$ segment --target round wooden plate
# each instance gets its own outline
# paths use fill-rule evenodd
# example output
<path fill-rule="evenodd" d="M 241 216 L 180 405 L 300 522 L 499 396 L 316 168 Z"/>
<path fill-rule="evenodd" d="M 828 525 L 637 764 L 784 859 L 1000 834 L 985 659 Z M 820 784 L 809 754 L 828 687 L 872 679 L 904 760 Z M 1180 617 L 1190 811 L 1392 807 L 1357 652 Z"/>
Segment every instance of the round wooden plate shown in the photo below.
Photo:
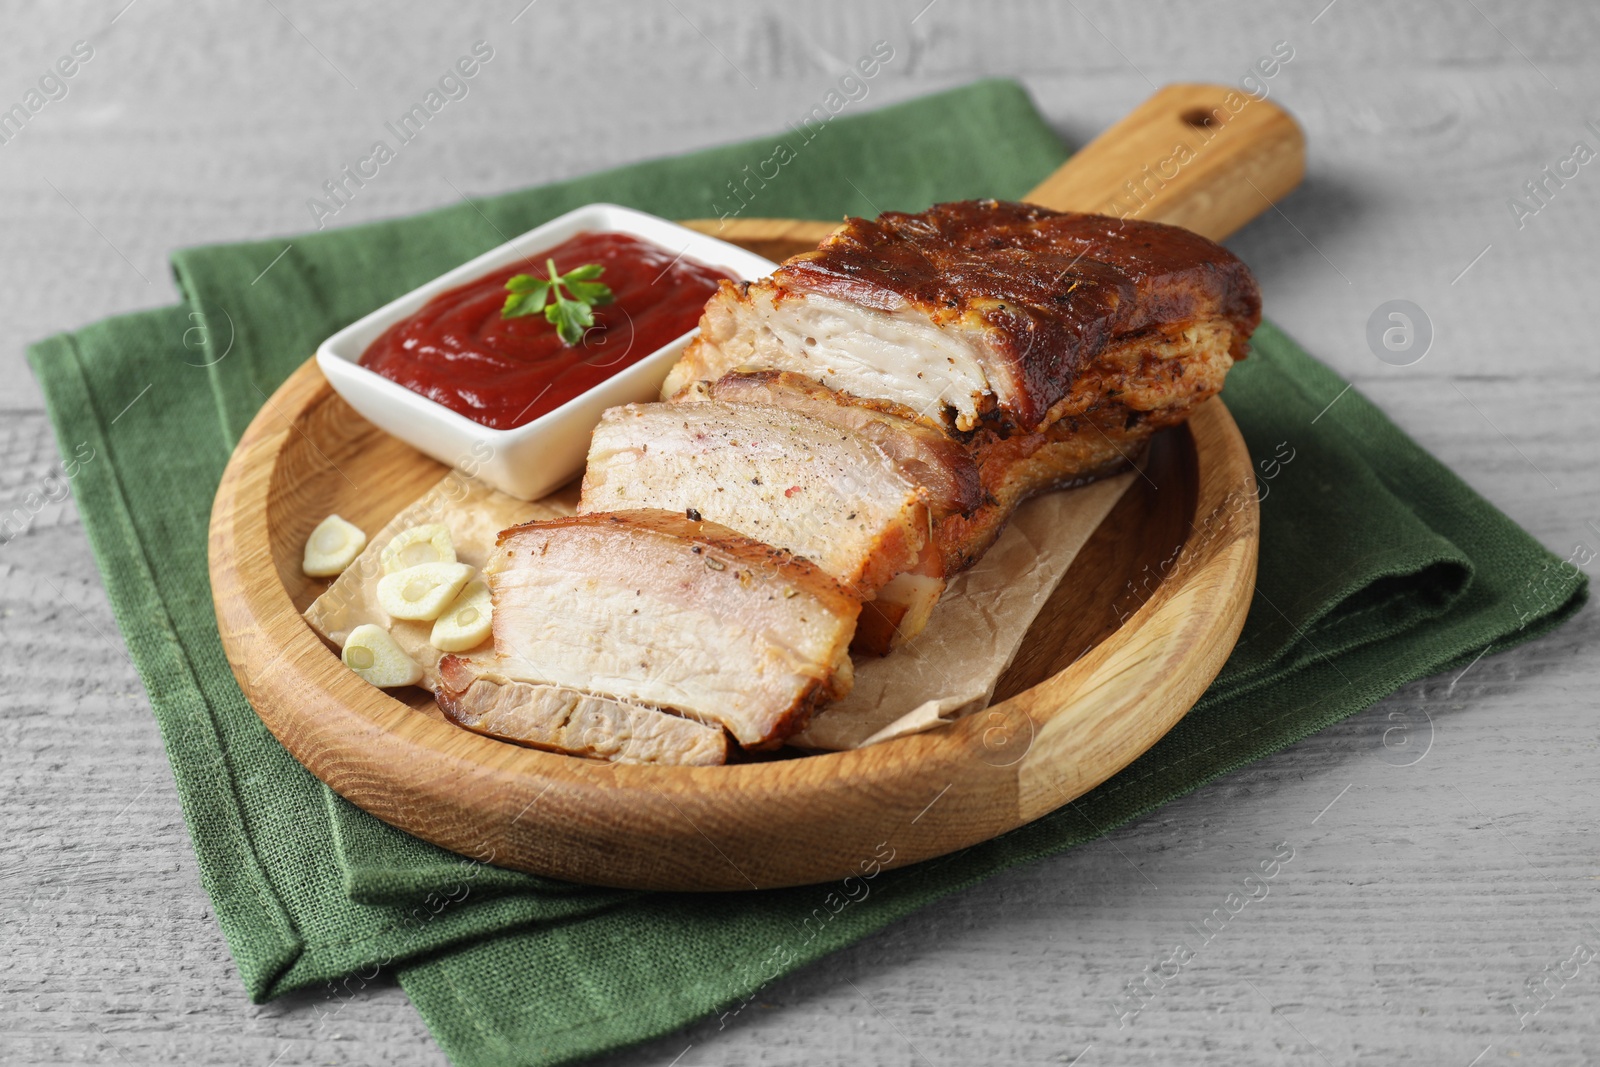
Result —
<path fill-rule="evenodd" d="M 363 809 L 428 841 L 486 862 L 585 883 L 667 890 L 739 890 L 821 882 L 858 873 L 892 849 L 891 867 L 945 854 L 1009 831 L 1075 799 L 1133 761 L 1181 719 L 1219 671 L 1241 630 L 1253 590 L 1259 527 L 1255 480 L 1245 444 L 1220 399 L 1199 407 L 1187 425 L 1157 435 L 1147 469 L 1088 543 L 1037 620 L 989 708 L 945 727 L 855 751 L 706 768 L 613 765 L 526 749 L 467 732 L 446 722 L 420 689 L 410 705 L 368 685 L 344 666 L 300 616 L 323 586 L 300 573 L 302 547 L 314 524 L 332 512 L 374 531 L 441 477 L 443 468 L 368 424 L 335 395 L 310 361 L 278 390 L 245 432 L 218 488 L 210 529 L 210 571 L 222 642 L 245 695 L 275 736 L 313 773 Z M 1024 199 L 1060 210 L 1106 211 L 1179 224 L 1219 240 L 1296 186 L 1304 170 L 1303 138 L 1292 116 L 1227 86 L 1173 85 L 1164 88 L 1074 156 Z M 739 218 L 698 224 L 774 259 L 812 245 L 831 225 Z"/>
<path fill-rule="evenodd" d="M 222 641 L 240 686 L 267 726 L 299 761 L 346 799 L 394 825 L 451 850 L 495 864 L 591 884 L 673 890 L 732 890 L 812 883 L 856 874 L 889 843 L 897 866 L 958 850 L 1029 822 L 1083 794 L 1135 759 L 1176 723 L 1211 682 L 1234 644 L 1251 600 L 1258 538 L 1256 485 L 1243 439 L 1220 400 L 1203 404 L 1187 425 L 1156 437 L 1147 469 L 1082 551 L 1031 631 L 990 708 L 935 730 L 855 751 L 709 768 L 614 765 L 522 748 L 462 730 L 444 721 L 421 692 L 413 705 L 370 686 L 347 669 L 300 616 L 324 585 L 299 573 L 302 547 L 316 521 L 333 512 L 375 530 L 441 476 L 443 468 L 356 416 L 309 361 L 278 390 L 247 430 L 225 472 L 210 523 L 210 571 Z"/>

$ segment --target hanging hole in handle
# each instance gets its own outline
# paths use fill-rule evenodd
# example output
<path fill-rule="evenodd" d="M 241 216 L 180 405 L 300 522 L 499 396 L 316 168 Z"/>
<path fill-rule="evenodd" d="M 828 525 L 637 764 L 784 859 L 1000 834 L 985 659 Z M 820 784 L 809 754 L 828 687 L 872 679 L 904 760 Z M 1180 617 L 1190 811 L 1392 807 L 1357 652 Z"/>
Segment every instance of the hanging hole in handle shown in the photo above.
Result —
<path fill-rule="evenodd" d="M 1198 107 L 1192 108 L 1184 112 L 1180 117 L 1184 123 L 1194 128 L 1216 133 L 1225 123 L 1229 116 L 1226 108 L 1220 106 L 1210 110 Z"/>

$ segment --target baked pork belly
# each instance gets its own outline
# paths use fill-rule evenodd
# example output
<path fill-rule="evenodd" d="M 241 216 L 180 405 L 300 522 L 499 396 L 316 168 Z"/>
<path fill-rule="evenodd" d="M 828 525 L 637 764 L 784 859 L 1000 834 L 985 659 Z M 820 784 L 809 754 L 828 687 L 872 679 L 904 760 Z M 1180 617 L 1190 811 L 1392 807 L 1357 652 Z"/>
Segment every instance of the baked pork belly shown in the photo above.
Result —
<path fill-rule="evenodd" d="M 1030 205 L 985 200 L 940 204 L 920 214 L 885 213 L 875 220 L 851 219 L 815 251 L 792 257 L 765 281 L 723 284 L 706 306 L 699 335 L 669 374 L 662 394 L 684 398 L 755 391 L 762 380 L 810 379 L 867 418 L 887 417 L 924 426 L 960 449 L 978 472 L 978 501 L 937 514 L 934 539 L 946 575 L 971 565 L 989 548 L 1015 507 L 1032 494 L 1113 473 L 1135 463 L 1154 430 L 1183 421 L 1195 406 L 1217 393 L 1232 362 L 1241 358 L 1260 316 L 1259 288 L 1245 264 L 1217 244 L 1179 227 L 1101 216 L 1056 212 Z"/>
<path fill-rule="evenodd" d="M 810 560 L 860 598 L 868 598 L 896 574 L 914 566 L 930 541 L 930 523 L 924 495 L 868 436 L 797 410 L 756 404 L 708 400 L 702 403 L 628 405 L 607 410 L 593 433 L 579 507 L 580 514 L 653 507 L 719 523 L 749 537 Z"/>
<path fill-rule="evenodd" d="M 509 682 L 531 682 L 669 710 L 702 722 L 719 724 L 746 748 L 771 747 L 804 725 L 814 708 L 848 693 L 852 677 L 848 650 L 860 603 L 815 564 L 711 522 L 694 521 L 681 512 L 641 509 L 538 521 L 504 530 L 485 570 L 494 599 L 494 635 L 498 674 Z"/>
<path fill-rule="evenodd" d="M 727 761 L 728 741 L 723 728 L 634 703 L 549 684 L 511 681 L 493 670 L 483 670 L 459 656 L 447 655 L 440 661 L 436 701 L 448 719 L 469 730 L 535 748 L 622 763 L 688 765 L 718 765 Z"/>
<path fill-rule="evenodd" d="M 1260 291 L 1246 266 L 1223 248 L 1189 231 L 1160 224 L 1049 210 L 1031 205 L 984 200 L 941 204 L 919 214 L 886 213 L 875 220 L 851 219 L 818 248 L 787 260 L 770 279 L 748 283 L 724 282 L 703 311 L 700 334 L 666 379 L 664 397 L 738 368 L 792 371 L 865 402 L 888 404 L 930 424 L 965 434 L 988 422 L 1024 432 L 1039 432 L 1063 417 L 1115 401 L 1136 413 L 1188 408 L 1215 393 L 1260 318 Z"/>

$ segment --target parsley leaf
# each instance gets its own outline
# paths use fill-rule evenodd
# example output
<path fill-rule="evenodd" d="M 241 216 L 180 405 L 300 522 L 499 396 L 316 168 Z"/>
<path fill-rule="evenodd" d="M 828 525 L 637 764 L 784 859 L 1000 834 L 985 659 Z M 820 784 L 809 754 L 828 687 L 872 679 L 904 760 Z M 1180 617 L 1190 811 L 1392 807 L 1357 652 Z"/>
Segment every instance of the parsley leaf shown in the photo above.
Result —
<path fill-rule="evenodd" d="M 544 313 L 547 320 L 556 326 L 558 334 L 568 346 L 576 345 L 582 340 L 585 330 L 595 324 L 590 304 L 584 302 L 563 300 L 558 297 L 557 302 L 546 307 Z"/>
<path fill-rule="evenodd" d="M 563 275 L 558 274 L 553 259 L 547 259 L 548 279 L 526 274 L 515 275 L 504 284 L 508 294 L 501 311 L 501 318 L 507 319 L 540 313 L 555 327 L 564 344 L 570 347 L 580 343 L 586 330 L 594 325 L 593 307 L 611 303 L 614 294 L 605 283 L 595 281 L 605 272 L 602 265 L 593 263 L 580 266 Z"/>

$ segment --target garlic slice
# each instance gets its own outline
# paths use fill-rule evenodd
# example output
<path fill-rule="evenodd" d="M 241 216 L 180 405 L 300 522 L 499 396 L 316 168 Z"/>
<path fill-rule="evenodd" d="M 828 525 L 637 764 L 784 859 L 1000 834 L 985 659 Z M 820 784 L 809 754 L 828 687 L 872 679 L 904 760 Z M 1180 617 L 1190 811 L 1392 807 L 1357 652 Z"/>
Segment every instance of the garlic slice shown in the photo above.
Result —
<path fill-rule="evenodd" d="M 455 563 L 457 558 L 449 530 L 444 524 L 433 523 L 411 527 L 394 536 L 381 552 L 381 564 L 383 572 L 389 574 L 427 563 Z"/>
<path fill-rule="evenodd" d="M 417 684 L 423 677 L 422 669 L 398 644 L 386 629 L 374 624 L 363 624 L 351 631 L 340 654 L 343 663 L 364 680 L 377 687 L 386 688 Z"/>
<path fill-rule="evenodd" d="M 470 582 L 437 618 L 430 635 L 430 643 L 437 649 L 447 652 L 463 652 L 475 647 L 488 639 L 492 631 L 492 599 L 487 585 L 479 578 Z"/>
<path fill-rule="evenodd" d="M 367 543 L 367 536 L 362 530 L 333 513 L 323 520 L 312 532 L 305 545 L 302 568 L 305 575 L 313 577 L 329 577 L 338 575 L 362 552 Z"/>
<path fill-rule="evenodd" d="M 452 562 L 433 562 L 410 567 L 385 576 L 377 584 L 378 605 L 393 619 L 428 621 L 436 619 L 476 573 L 470 565 Z"/>

